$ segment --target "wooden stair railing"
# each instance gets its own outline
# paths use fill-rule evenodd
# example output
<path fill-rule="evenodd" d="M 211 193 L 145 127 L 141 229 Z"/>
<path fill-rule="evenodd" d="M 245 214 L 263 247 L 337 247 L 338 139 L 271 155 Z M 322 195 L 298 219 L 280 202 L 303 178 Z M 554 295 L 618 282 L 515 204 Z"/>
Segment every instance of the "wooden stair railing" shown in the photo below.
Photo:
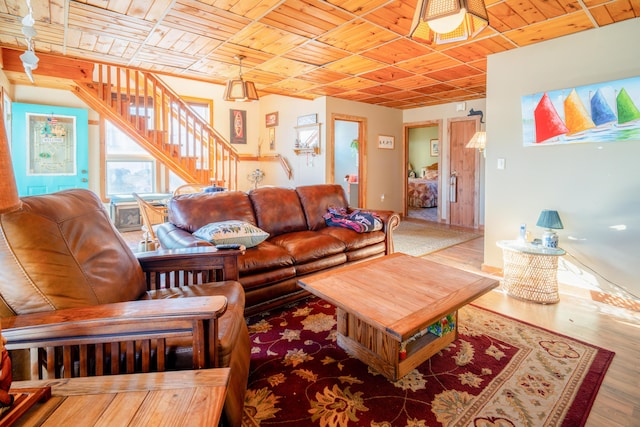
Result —
<path fill-rule="evenodd" d="M 96 82 L 86 82 L 76 81 L 76 94 L 99 114 L 103 115 L 186 182 L 220 185 L 232 190 L 237 189 L 239 156 L 235 148 L 203 119 L 167 85 L 150 73 L 104 64 L 96 64 Z"/>

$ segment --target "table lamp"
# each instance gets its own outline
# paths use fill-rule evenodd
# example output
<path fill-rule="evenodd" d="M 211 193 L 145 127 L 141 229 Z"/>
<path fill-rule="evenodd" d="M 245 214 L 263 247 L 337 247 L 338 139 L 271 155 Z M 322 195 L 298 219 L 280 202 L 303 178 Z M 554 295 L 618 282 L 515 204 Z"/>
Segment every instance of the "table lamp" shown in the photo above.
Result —
<path fill-rule="evenodd" d="M 558 244 L 558 236 L 554 230 L 555 229 L 563 229 L 563 225 L 561 220 L 557 211 L 553 210 L 543 210 L 538 219 L 536 225 L 547 229 L 544 233 L 542 239 L 542 247 L 557 248 Z"/>

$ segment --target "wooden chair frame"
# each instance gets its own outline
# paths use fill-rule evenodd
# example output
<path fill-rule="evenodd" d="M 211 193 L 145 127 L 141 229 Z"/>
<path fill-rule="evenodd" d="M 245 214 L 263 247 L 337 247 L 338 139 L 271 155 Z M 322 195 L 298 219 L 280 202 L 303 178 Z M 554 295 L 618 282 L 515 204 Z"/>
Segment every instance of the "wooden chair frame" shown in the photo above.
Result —
<path fill-rule="evenodd" d="M 141 300 L 20 315 L 2 319 L 2 335 L 7 338 L 6 348 L 10 350 L 30 350 L 30 379 L 40 379 L 160 371 L 170 368 L 165 359 L 167 343 L 177 339 L 181 342 L 189 342 L 193 355 L 193 369 L 217 367 L 218 331 L 218 319 L 227 309 L 227 300 L 223 295 L 174 299 Z M 162 250 L 137 254 L 145 275 L 149 290 L 226 280 L 238 280 L 237 257 L 242 251 L 218 251 L 213 247 L 174 250 Z"/>
<path fill-rule="evenodd" d="M 157 240 L 154 227 L 168 220 L 168 208 L 165 206 L 161 206 L 149 202 L 136 193 L 131 193 L 137 202 L 139 207 L 144 231 L 147 233 L 146 238 L 156 243 Z"/>

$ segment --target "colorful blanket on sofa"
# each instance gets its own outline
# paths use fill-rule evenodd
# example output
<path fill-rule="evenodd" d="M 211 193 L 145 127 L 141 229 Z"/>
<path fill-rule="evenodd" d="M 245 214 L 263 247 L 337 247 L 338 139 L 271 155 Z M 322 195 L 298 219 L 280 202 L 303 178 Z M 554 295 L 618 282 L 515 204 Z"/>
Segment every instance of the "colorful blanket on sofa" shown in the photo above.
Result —
<path fill-rule="evenodd" d="M 372 212 L 356 210 L 348 214 L 345 208 L 335 208 L 331 207 L 323 217 L 327 226 L 332 226 L 348 228 L 360 233 L 382 230 L 382 221 L 378 215 Z"/>

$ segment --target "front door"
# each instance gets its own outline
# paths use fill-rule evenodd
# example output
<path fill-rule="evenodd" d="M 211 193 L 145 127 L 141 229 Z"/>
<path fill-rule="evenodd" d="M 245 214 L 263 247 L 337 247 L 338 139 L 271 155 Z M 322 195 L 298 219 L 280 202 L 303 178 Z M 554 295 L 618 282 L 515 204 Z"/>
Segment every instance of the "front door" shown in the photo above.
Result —
<path fill-rule="evenodd" d="M 476 149 L 467 149 L 466 145 L 475 133 L 477 126 L 477 120 L 466 120 L 454 120 L 449 123 L 450 131 L 450 151 L 449 202 L 450 224 L 463 227 L 477 228 L 479 219 L 477 214 L 479 183 L 478 170 L 478 154 Z"/>
<path fill-rule="evenodd" d="M 12 125 L 12 156 L 19 196 L 46 194 L 70 188 L 88 188 L 88 111 L 83 109 L 33 104 L 12 103 L 13 116 Z"/>

